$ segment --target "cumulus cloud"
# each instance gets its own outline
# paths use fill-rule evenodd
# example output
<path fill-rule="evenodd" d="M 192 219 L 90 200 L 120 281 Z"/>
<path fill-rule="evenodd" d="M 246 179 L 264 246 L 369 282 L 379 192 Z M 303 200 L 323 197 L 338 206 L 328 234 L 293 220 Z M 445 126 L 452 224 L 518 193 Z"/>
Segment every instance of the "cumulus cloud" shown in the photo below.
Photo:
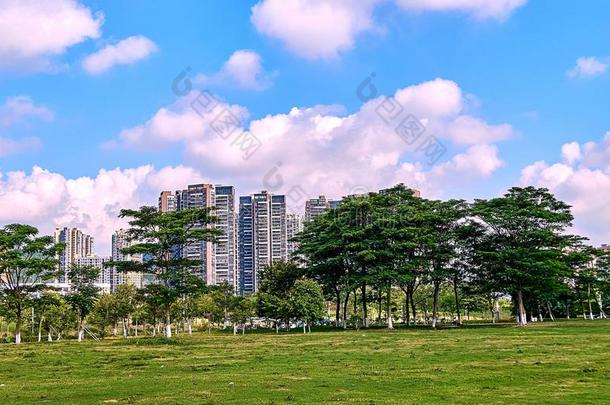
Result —
<path fill-rule="evenodd" d="M 589 78 L 597 76 L 604 74 L 610 65 L 607 58 L 603 60 L 595 57 L 582 57 L 577 59 L 576 64 L 573 68 L 569 70 L 567 74 L 571 78 Z"/>
<path fill-rule="evenodd" d="M 515 10 L 525 5 L 528 0 L 396 0 L 398 6 L 407 10 L 419 12 L 430 11 L 456 11 L 469 13 L 480 19 L 485 19 L 489 18 L 498 19 L 504 19 L 511 15 Z"/>
<path fill-rule="evenodd" d="M 562 145 L 561 152 L 564 162 L 550 163 L 543 161 L 535 162 L 521 170 L 521 184 L 530 184 L 548 188 L 560 198 L 571 205 L 575 218 L 574 225 L 574 231 L 590 238 L 593 244 L 607 243 L 610 224 L 610 132 L 599 142 L 588 142 L 582 145 L 575 142 Z"/>
<path fill-rule="evenodd" d="M 252 7 L 251 21 L 258 32 L 283 43 L 289 51 L 303 58 L 310 59 L 332 59 L 352 49 L 358 37 L 368 32 L 384 32 L 384 27 L 375 21 L 374 12 L 379 5 L 387 3 L 383 0 L 261 0 Z M 468 13 L 481 20 L 488 19 L 504 20 L 517 9 L 525 5 L 528 0 L 394 0 L 398 8 L 413 12 L 437 12 L 456 11 Z"/>
<path fill-rule="evenodd" d="M 0 222 L 5 223 L 23 222 L 38 226 L 43 233 L 50 234 L 56 226 L 77 226 L 95 237 L 95 251 L 102 255 L 110 255 L 111 236 L 114 231 L 126 225 L 125 221 L 117 217 L 121 208 L 137 208 L 142 205 L 155 205 L 159 191 L 166 189 L 172 190 L 180 188 L 189 183 L 203 182 L 207 180 L 196 170 L 185 166 L 167 167 L 157 170 L 148 165 L 130 169 L 102 170 L 94 177 L 67 178 L 60 174 L 36 166 L 28 173 L 21 171 L 13 171 L 0 174 Z"/>
<path fill-rule="evenodd" d="M 29 71 L 54 70 L 56 67 L 52 58 L 62 54 L 70 47 L 91 38 L 98 38 L 100 34 L 100 28 L 103 23 L 103 15 L 100 13 L 93 15 L 90 9 L 75 0 L 56 0 L 52 1 L 34 0 L 0 0 L 0 67 L 16 68 Z"/>
<path fill-rule="evenodd" d="M 0 157 L 2 157 L 39 148 L 42 142 L 36 137 L 28 137 L 16 139 L 9 137 L 5 135 L 9 127 L 27 122 L 32 119 L 52 120 L 54 115 L 52 110 L 45 106 L 37 104 L 28 96 L 16 96 L 7 98 L 4 103 L 0 105 Z"/>
<path fill-rule="evenodd" d="M 264 68 L 261 56 L 256 52 L 249 50 L 236 50 L 224 64 L 220 71 L 210 76 L 201 74 L 197 75 L 195 81 L 200 84 L 216 84 L 224 86 L 232 86 L 249 90 L 262 90 L 272 86 L 272 77 L 275 73 L 267 73 Z"/>
<path fill-rule="evenodd" d="M 504 137 L 507 127 L 487 124 L 482 119 L 464 115 L 467 101 L 458 85 L 452 81 L 437 79 L 397 90 L 391 99 L 379 97 L 364 103 L 358 111 L 348 115 L 341 106 L 319 106 L 293 108 L 286 113 L 270 115 L 246 122 L 226 132 L 215 132 L 217 118 L 230 111 L 233 117 L 245 117 L 248 113 L 245 108 L 219 101 L 206 111 L 196 111 L 193 106 L 209 105 L 209 96 L 194 92 L 171 106 L 160 109 L 144 124 L 123 130 L 116 142 L 118 146 L 138 148 L 178 143 L 183 145 L 186 162 L 219 181 L 234 184 L 244 193 L 264 189 L 289 195 L 294 189 L 311 196 L 324 193 L 337 198 L 356 187 L 372 190 L 400 182 L 420 187 L 429 195 L 442 193 L 444 186 L 467 182 L 489 176 L 503 164 L 493 143 Z M 415 140 L 401 138 L 394 129 L 409 114 L 416 115 L 425 126 L 425 131 Z M 430 166 L 424 141 L 433 134 L 448 151 L 434 166 Z M 471 138 L 454 128 L 461 118 L 477 122 L 475 136 Z M 400 106 L 401 113 L 391 120 L 384 106 L 388 100 Z M 253 153 L 240 142 L 246 139 L 256 139 L 258 147 Z M 302 210 L 302 202 L 296 197 L 294 204 L 298 210 Z"/>
<path fill-rule="evenodd" d="M 28 96 L 15 96 L 13 97 L 9 97 L 5 100 L 4 104 L 0 105 L 0 127 L 7 127 L 19 123 L 28 118 L 39 118 L 47 121 L 53 119 L 54 114 L 48 107 L 34 103 L 34 101 Z"/>
<path fill-rule="evenodd" d="M 158 50 L 157 45 L 149 39 L 143 36 L 131 36 L 113 45 L 108 45 L 96 52 L 88 56 L 83 60 L 82 65 L 83 69 L 90 74 L 97 75 L 107 71 L 116 65 L 128 65 L 133 64 L 141 60 L 145 59 Z"/>
<path fill-rule="evenodd" d="M 358 35 L 374 29 L 373 10 L 380 0 L 360 0 L 355 2 L 348 0 L 262 0 L 252 7 L 251 21 L 260 33 L 280 41 L 292 52 L 301 57 L 309 59 L 328 59 L 337 57 L 343 52 L 348 51 L 354 47 L 354 43 Z"/>

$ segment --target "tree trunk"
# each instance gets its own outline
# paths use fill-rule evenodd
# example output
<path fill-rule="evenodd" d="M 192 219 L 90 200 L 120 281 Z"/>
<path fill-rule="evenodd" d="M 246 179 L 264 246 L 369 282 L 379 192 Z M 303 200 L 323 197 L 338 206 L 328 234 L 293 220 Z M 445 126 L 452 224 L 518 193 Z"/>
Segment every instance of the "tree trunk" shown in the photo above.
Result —
<path fill-rule="evenodd" d="M 589 319 L 592 320 L 594 319 L 592 308 L 591 299 L 591 286 L 589 282 L 588 287 L 587 298 L 589 310 Z"/>
<path fill-rule="evenodd" d="M 411 322 L 411 316 L 410 307 L 409 296 L 407 292 L 405 292 L 405 322 L 407 326 L 409 326 Z"/>
<path fill-rule="evenodd" d="M 369 327 L 368 313 L 367 306 L 366 288 L 366 284 L 362 284 L 362 295 L 363 319 L 364 327 L 367 328 Z"/>
<path fill-rule="evenodd" d="M 79 316 L 78 329 L 78 335 L 77 339 L 79 343 L 80 342 L 83 340 L 84 334 L 83 328 L 84 318 L 83 316 Z"/>
<path fill-rule="evenodd" d="M 165 334 L 167 338 L 171 338 L 172 334 L 171 325 L 171 317 L 170 308 L 168 307 L 165 312 L 165 328 L 166 332 Z"/>
<path fill-rule="evenodd" d="M 303 322 L 303 332 L 305 335 L 306 331 L 306 324 L 307 323 Z"/>
<path fill-rule="evenodd" d="M 136 317 L 135 324 L 135 330 L 134 333 L 136 338 L 138 335 L 138 320 Z M 145 330 L 144 328 L 143 330 Z"/>
<path fill-rule="evenodd" d="M 189 318 L 187 322 L 188 328 L 188 335 L 191 336 L 192 336 L 192 319 Z"/>
<path fill-rule="evenodd" d="M 393 324 L 391 305 L 391 293 L 392 289 L 391 287 L 391 283 L 388 283 L 387 304 L 387 319 L 388 329 L 394 329 Z"/>
<path fill-rule="evenodd" d="M 336 327 L 340 327 L 341 325 L 340 313 L 341 305 L 341 300 L 340 291 L 337 289 L 335 289 L 336 305 L 335 318 L 336 316 L 335 325 Z"/>
<path fill-rule="evenodd" d="M 50 328 L 48 331 L 47 338 L 47 340 L 48 342 L 52 342 L 53 340 Z"/>
<path fill-rule="evenodd" d="M 22 322 L 21 315 L 19 312 L 16 317 L 15 330 L 15 344 L 21 344 L 21 326 Z"/>
<path fill-rule="evenodd" d="M 344 301 L 343 305 L 342 324 L 344 329 L 347 329 L 347 311 L 349 300 L 350 293 L 348 289 L 348 291 Z"/>
<path fill-rule="evenodd" d="M 549 317 L 550 315 L 551 321 L 553 321 L 554 323 L 555 320 L 550 303 L 551 302 L 547 302 L 547 308 L 549 312 Z"/>
<path fill-rule="evenodd" d="M 599 309 L 599 315 L 600 319 L 604 319 L 607 318 L 607 317 L 604 310 L 603 309 L 603 301 L 602 296 L 600 292 L 597 292 L 596 295 L 598 305 Z"/>
<path fill-rule="evenodd" d="M 113 326 L 113 336 L 116 337 L 118 333 L 118 320 L 115 320 Z"/>
<path fill-rule="evenodd" d="M 438 311 L 438 298 L 440 287 L 440 282 L 436 280 L 434 281 L 433 282 L 433 298 L 432 319 L 432 328 L 436 328 L 437 323 Z"/>
<path fill-rule="evenodd" d="M 126 318 L 122 318 L 122 334 L 124 339 L 127 339 L 128 335 L 127 326 L 127 322 Z"/>
<path fill-rule="evenodd" d="M 458 291 L 458 284 L 457 277 L 455 277 L 453 282 L 454 292 L 456 311 L 457 317 L 457 325 L 460 326 L 462 325 L 461 314 L 460 303 Z"/>
<path fill-rule="evenodd" d="M 377 310 L 378 314 L 377 315 L 377 323 L 380 324 L 381 324 L 382 314 L 382 310 L 383 300 L 382 295 L 380 290 L 378 288 Z"/>
<path fill-rule="evenodd" d="M 409 294 L 408 292 L 411 308 L 411 312 L 413 320 L 414 326 L 417 322 L 416 307 L 414 299 L 414 288 L 412 287 L 408 287 Z"/>
<path fill-rule="evenodd" d="M 38 342 L 41 342 L 42 338 L 42 326 L 44 318 L 45 317 L 41 316 L 39 321 L 38 328 Z"/>
<path fill-rule="evenodd" d="M 518 319 L 519 317 L 518 324 L 521 326 L 526 326 L 527 324 L 527 318 L 526 311 L 524 305 L 522 291 L 518 289 L 517 294 L 517 299 Z"/>

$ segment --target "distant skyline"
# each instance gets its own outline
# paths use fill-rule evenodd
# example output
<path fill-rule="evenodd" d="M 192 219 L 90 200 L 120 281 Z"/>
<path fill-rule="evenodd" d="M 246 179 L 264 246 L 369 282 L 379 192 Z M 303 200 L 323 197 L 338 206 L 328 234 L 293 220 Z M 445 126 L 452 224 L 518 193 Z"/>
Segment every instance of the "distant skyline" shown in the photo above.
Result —
<path fill-rule="evenodd" d="M 301 193 L 311 199 L 323 194 L 332 199 L 357 191 L 374 191 L 400 183 L 417 188 L 428 198 L 487 198 L 499 195 L 513 185 L 545 186 L 574 207 L 575 232 L 588 236 L 595 245 L 610 241 L 610 88 L 609 2 L 597 0 L 585 3 L 517 0 L 333 0 L 269 0 L 206 2 L 144 2 L 0 0 L 0 221 L 31 223 L 50 235 L 56 226 L 78 227 L 95 238 L 96 252 L 107 255 L 113 231 L 126 225 L 116 217 L 121 208 L 156 205 L 159 192 L 198 183 L 235 185 L 237 197 L 266 189 L 275 194 Z M 432 135 L 446 151 L 431 164 L 420 142 Z M 422 134 L 394 131 L 398 123 L 410 115 L 416 119 Z M 260 144 L 244 156 L 243 141 L 247 138 Z M 382 105 L 385 96 L 394 97 L 392 105 Z"/>

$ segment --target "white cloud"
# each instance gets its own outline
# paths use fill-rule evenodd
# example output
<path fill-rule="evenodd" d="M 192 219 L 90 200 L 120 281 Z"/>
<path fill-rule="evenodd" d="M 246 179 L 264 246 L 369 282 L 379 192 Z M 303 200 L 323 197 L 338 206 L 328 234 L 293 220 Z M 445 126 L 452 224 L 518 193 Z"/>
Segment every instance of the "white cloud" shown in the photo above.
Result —
<path fill-rule="evenodd" d="M 4 103 L 0 105 L 0 157 L 33 150 L 41 147 L 41 142 L 39 138 L 35 137 L 13 138 L 4 135 L 9 127 L 28 122 L 32 119 L 52 120 L 54 115 L 52 110 L 45 106 L 37 104 L 28 96 L 16 96 L 14 97 L 8 97 Z"/>
<path fill-rule="evenodd" d="M 372 14 L 375 7 L 381 0 L 360 0 L 356 1 L 342 0 L 262 0 L 252 7 L 251 20 L 258 32 L 281 41 L 292 52 L 299 56 L 309 59 L 326 59 L 335 58 L 340 54 L 353 48 L 356 37 L 360 34 L 374 29 L 375 25 Z"/>
<path fill-rule="evenodd" d="M 218 73 L 208 76 L 199 73 L 195 79 L 196 82 L 202 84 L 218 84 L 226 86 L 233 86 L 244 89 L 253 90 L 262 90 L 271 86 L 274 73 L 268 74 L 264 69 L 261 56 L 256 52 L 249 50 L 236 50 L 229 58 Z"/>
<path fill-rule="evenodd" d="M 490 125 L 479 119 L 471 116 L 464 115 L 457 118 L 449 125 L 449 135 L 455 142 L 463 144 L 474 144 L 486 142 L 494 142 L 512 138 L 515 134 L 513 129 L 509 124 L 494 125 Z"/>
<path fill-rule="evenodd" d="M 35 104 L 31 98 L 27 96 L 14 96 L 6 99 L 4 104 L 0 105 L 0 127 L 7 127 L 19 123 L 28 118 L 39 118 L 45 120 L 49 120 L 53 119 L 54 114 L 48 107 Z"/>
<path fill-rule="evenodd" d="M 517 9 L 525 5 L 528 0 L 396 0 L 398 6 L 410 11 L 422 12 L 425 11 L 437 11 L 441 12 L 448 11 L 456 11 L 469 13 L 480 19 L 494 18 L 495 19 L 503 19 L 508 17 Z"/>
<path fill-rule="evenodd" d="M 580 145 L 576 142 L 573 142 L 562 145 L 561 152 L 563 159 L 570 165 L 580 160 L 582 156 Z"/>
<path fill-rule="evenodd" d="M 117 217 L 121 208 L 137 208 L 143 205 L 156 205 L 158 195 L 161 190 L 174 190 L 189 183 L 202 182 L 206 180 L 194 169 L 182 166 L 168 167 L 156 170 L 151 166 L 143 166 L 131 169 L 100 170 L 95 177 L 66 178 L 62 175 L 35 166 L 30 173 L 15 171 L 0 174 L 0 222 L 5 223 L 19 222 L 32 224 L 39 227 L 44 234 L 51 234 L 55 226 L 77 226 L 95 237 L 95 251 L 102 255 L 110 255 L 111 236 L 114 231 L 126 225 L 126 221 Z"/>
<path fill-rule="evenodd" d="M 599 143 L 591 142 L 580 144 L 574 142 L 563 145 L 561 149 L 564 162 L 551 164 L 543 161 L 536 162 L 524 168 L 521 174 L 521 184 L 534 185 L 548 188 L 560 198 L 572 206 L 572 210 L 575 217 L 574 226 L 574 232 L 581 234 L 590 238 L 593 244 L 609 243 L 608 229 L 610 229 L 610 132 Z"/>
<path fill-rule="evenodd" d="M 77 1 L 73 0 L 55 0 L 51 1 L 37 0 L 0 0 L 0 66 L 30 71 L 51 70 L 55 69 L 52 57 L 63 54 L 70 47 L 91 38 L 98 38 L 103 20 L 103 14 L 92 15 L 91 10 Z"/>
<path fill-rule="evenodd" d="M 34 137 L 30 137 L 18 139 L 13 139 L 5 137 L 0 137 L 0 157 L 11 155 L 40 148 L 42 144 L 39 138 Z"/>
<path fill-rule="evenodd" d="M 211 111 L 200 116 L 190 106 L 199 94 L 193 93 L 173 105 L 159 110 L 144 124 L 124 130 L 116 142 L 120 146 L 139 148 L 177 143 L 183 145 L 186 161 L 218 181 L 234 184 L 244 193 L 263 189 L 286 194 L 297 185 L 309 195 L 327 194 L 336 198 L 356 187 L 364 187 L 372 190 L 401 182 L 419 186 L 429 195 L 442 193 L 444 186 L 467 182 L 489 176 L 503 164 L 493 143 L 501 138 L 496 128 L 477 118 L 464 116 L 478 123 L 476 138 L 456 137 L 452 131 L 467 106 L 459 86 L 451 81 L 438 79 L 397 90 L 393 98 L 401 104 L 404 116 L 409 113 L 414 114 L 426 123 L 426 130 L 417 143 L 407 144 L 394 130 L 400 119 L 386 124 L 378 112 L 382 97 L 368 101 L 355 113 L 346 115 L 339 106 L 319 106 L 295 108 L 284 114 L 269 115 L 249 122 L 223 138 L 213 131 L 212 122 L 220 112 L 229 109 L 236 116 L 247 116 L 247 110 L 240 106 L 220 103 Z M 428 135 L 433 135 L 445 143 L 449 152 L 433 167 L 428 166 L 426 154 L 415 150 Z M 249 159 L 243 160 L 244 152 L 235 141 L 244 136 L 255 136 L 262 145 Z M 450 144 L 455 144 L 457 151 L 452 151 Z M 469 144 L 464 150 L 462 144 Z"/>
<path fill-rule="evenodd" d="M 603 60 L 593 57 L 582 57 L 577 59 L 576 66 L 568 71 L 568 76 L 572 78 L 589 78 L 597 76 L 604 74 L 610 65 L 607 60 Z"/>
<path fill-rule="evenodd" d="M 114 45 L 107 45 L 102 49 L 88 56 L 83 60 L 82 65 L 84 70 L 93 75 L 97 75 L 107 71 L 116 65 L 128 65 L 133 64 L 148 57 L 159 49 L 156 44 L 149 39 L 143 36 L 132 36 L 120 41 Z"/>

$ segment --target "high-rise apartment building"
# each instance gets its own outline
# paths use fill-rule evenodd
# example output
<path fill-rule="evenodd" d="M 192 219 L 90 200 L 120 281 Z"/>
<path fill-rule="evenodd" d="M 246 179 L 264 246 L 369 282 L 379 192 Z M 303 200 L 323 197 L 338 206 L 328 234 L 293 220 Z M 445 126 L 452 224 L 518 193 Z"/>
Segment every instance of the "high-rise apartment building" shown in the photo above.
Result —
<path fill-rule="evenodd" d="M 320 196 L 315 199 L 310 199 L 306 201 L 305 206 L 305 215 L 304 220 L 308 221 L 313 219 L 325 211 L 330 208 L 330 203 L 325 196 Z"/>
<path fill-rule="evenodd" d="M 192 272 L 205 280 L 208 285 L 213 285 L 214 277 L 213 271 L 214 267 L 213 246 L 212 242 L 208 241 L 195 241 L 185 244 L 183 251 L 184 257 L 191 260 L 197 260 L 200 264 Z M 199 208 L 211 208 L 214 206 L 215 198 L 214 186 L 210 184 L 196 184 L 188 186 L 187 191 L 188 199 L 186 208 L 190 209 Z M 211 224 L 195 224 L 195 228 L 200 228 L 204 227 L 211 228 Z"/>
<path fill-rule="evenodd" d="M 237 227 L 235 211 L 235 192 L 233 186 L 229 186 L 215 185 L 214 214 L 217 218 L 216 228 L 222 231 L 221 235 L 217 237 L 216 243 L 213 244 L 214 267 L 212 273 L 212 284 L 216 285 L 226 283 L 232 287 L 233 291 L 237 292 L 238 279 L 237 258 Z"/>
<path fill-rule="evenodd" d="M 299 214 L 290 213 L 286 215 L 287 243 L 287 255 L 289 259 L 292 257 L 298 246 L 298 244 L 293 240 L 303 229 L 303 223 L 302 218 Z"/>
<path fill-rule="evenodd" d="M 110 258 L 91 255 L 93 256 L 82 257 L 76 258 L 74 264 L 80 266 L 92 267 L 99 270 L 99 274 L 98 278 L 94 284 L 97 287 L 101 289 L 103 293 L 111 293 L 111 277 L 112 269 L 105 267 L 104 264 L 111 259 Z"/>
<path fill-rule="evenodd" d="M 219 219 L 215 224 L 201 225 L 211 228 L 217 228 L 222 231 L 222 235 L 218 237 L 216 242 L 206 241 L 193 242 L 176 248 L 183 257 L 193 260 L 197 260 L 200 264 L 192 272 L 202 278 L 209 286 L 227 282 L 237 290 L 237 238 L 234 188 L 230 186 L 203 184 L 190 185 L 184 190 L 179 190 L 174 193 L 167 191 L 161 192 L 159 199 L 159 208 L 161 212 L 168 212 L 194 208 L 214 208 L 212 214 Z"/>
<path fill-rule="evenodd" d="M 76 259 L 85 257 L 92 256 L 93 252 L 93 237 L 83 233 L 79 228 L 65 228 L 56 228 L 54 234 L 54 239 L 55 243 L 63 243 L 65 246 L 64 250 L 57 256 L 58 262 L 57 266 L 59 277 L 54 281 L 57 283 L 67 285 L 68 281 L 68 271 L 71 265 L 75 263 Z"/>
<path fill-rule="evenodd" d="M 128 239 L 127 230 L 121 229 L 114 232 L 112 236 L 112 261 L 125 261 L 129 260 L 134 261 L 142 261 L 143 259 L 141 254 L 133 255 L 124 255 L 121 250 L 132 245 L 133 242 Z M 109 268 L 108 282 L 110 285 L 110 289 L 113 293 L 119 285 L 126 284 L 134 285 L 135 287 L 140 288 L 143 286 L 143 274 L 134 272 L 119 272 L 114 268 Z"/>
<path fill-rule="evenodd" d="M 285 195 L 272 195 L 265 191 L 261 192 L 250 196 L 240 197 L 239 214 L 239 262 L 240 292 L 244 294 L 250 294 L 258 290 L 258 272 L 266 266 L 275 261 L 286 260 L 288 256 L 287 248 L 286 214 L 286 206 Z"/>

